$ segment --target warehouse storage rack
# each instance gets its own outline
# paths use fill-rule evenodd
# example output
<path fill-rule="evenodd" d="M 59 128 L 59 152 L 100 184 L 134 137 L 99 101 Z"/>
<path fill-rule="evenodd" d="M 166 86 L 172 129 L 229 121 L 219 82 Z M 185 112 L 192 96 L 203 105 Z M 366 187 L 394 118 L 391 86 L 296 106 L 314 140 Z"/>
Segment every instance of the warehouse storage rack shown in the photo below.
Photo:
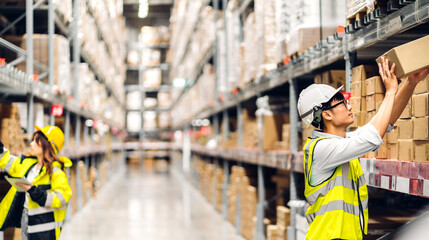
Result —
<path fill-rule="evenodd" d="M 133 73 L 137 72 L 138 84 L 129 84 L 125 85 L 125 89 L 126 93 L 138 91 L 140 94 L 142 102 L 147 96 L 158 96 L 158 93 L 163 92 L 171 92 L 171 86 L 166 84 L 164 79 L 168 76 L 170 65 L 164 61 L 170 46 L 166 43 L 154 44 L 145 44 L 141 41 L 142 35 L 139 34 L 139 42 L 131 42 L 127 44 L 127 51 L 134 50 L 138 50 L 138 66 L 127 65 L 127 71 Z M 133 132 L 126 126 L 128 133 L 128 139 L 124 146 L 127 153 L 128 160 L 131 156 L 136 155 L 140 156 L 140 161 L 146 158 L 157 159 L 169 159 L 169 143 L 158 136 L 168 134 L 169 135 L 171 130 L 167 128 L 146 129 L 144 123 L 144 113 L 149 111 L 157 114 L 162 113 L 167 113 L 171 110 L 171 106 L 166 108 L 157 106 L 152 108 L 146 108 L 143 105 L 137 109 L 126 108 L 126 120 L 128 117 L 128 112 L 138 112 L 141 120 L 141 127 L 139 132 Z M 148 88 L 144 86 L 144 80 L 143 76 L 144 72 L 151 69 L 161 69 L 161 86 L 154 88 Z M 160 64 L 152 66 L 145 66 L 142 58 L 144 49 L 158 49 L 161 53 L 160 60 Z M 151 142 L 147 140 L 151 138 Z"/>
<path fill-rule="evenodd" d="M 296 229 L 306 218 L 297 219 L 297 213 L 306 203 L 297 196 L 303 195 L 298 192 L 301 187 L 298 173 L 303 173 L 303 153 L 298 147 L 299 118 L 296 107 L 297 96 L 314 74 L 330 67 L 341 65 L 346 69 L 346 92 L 351 92 L 352 67 L 372 61 L 389 49 L 428 34 L 427 23 L 429 19 L 429 1 L 423 0 L 414 1 L 390 1 L 394 6 L 389 13 L 380 16 L 373 13 L 366 17 L 365 25 L 345 26 L 346 33 L 340 28 L 335 35 L 331 36 L 305 51 L 292 59 L 286 58 L 285 64 L 257 79 L 250 85 L 239 91 L 234 90 L 222 96 L 217 92 L 216 103 L 212 106 L 187 119 L 183 119 L 174 125 L 174 129 L 184 131 L 183 144 L 174 145 L 172 156 L 174 166 L 192 179 L 192 173 L 188 172 L 192 154 L 211 158 L 216 169 L 223 162 L 224 177 L 223 202 L 222 213 L 225 219 L 227 215 L 226 189 L 228 188 L 229 168 L 235 161 L 240 166 L 244 164 L 257 165 L 258 181 L 257 187 L 258 191 L 257 223 L 255 239 L 265 239 L 264 226 L 264 207 L 267 203 L 264 190 L 264 171 L 265 167 L 290 171 L 290 200 L 288 205 L 291 209 L 291 225 L 287 230 L 288 239 L 296 239 Z M 262 117 L 258 118 L 259 139 L 258 149 L 250 150 L 241 148 L 243 140 L 243 122 L 242 109 L 245 102 L 265 95 L 281 86 L 288 87 L 288 92 L 290 111 L 290 151 L 263 151 L 261 147 L 261 133 Z M 419 197 L 429 198 L 429 164 L 425 163 L 362 158 L 361 163 L 369 186 Z M 219 128 L 219 121 L 228 122 L 229 114 L 235 111 L 237 115 L 238 149 L 228 149 L 220 147 L 212 148 L 191 144 L 189 132 L 192 128 L 191 123 L 193 119 L 200 119 L 211 118 L 216 136 L 229 136 L 228 123 L 221 134 Z M 244 14 L 251 7 L 253 0 L 243 0 L 238 2 L 238 8 L 242 19 Z M 218 12 L 219 0 L 213 0 L 212 3 L 216 12 Z M 223 13 L 226 13 L 227 0 L 222 0 Z M 216 43 L 213 47 L 213 53 L 209 58 L 216 58 Z M 176 102 L 186 93 L 186 88 L 180 94 Z M 206 57 L 200 66 L 204 65 L 208 61 Z M 240 216 L 240 207 L 237 207 L 237 216 Z M 240 232 L 239 222 L 236 230 Z"/>
<path fill-rule="evenodd" d="M 88 171 L 91 166 L 97 168 L 104 161 L 123 170 L 124 150 L 122 140 L 124 133 L 122 124 L 82 108 L 82 103 L 79 102 L 78 79 L 78 65 L 82 60 L 87 63 L 98 79 L 121 107 L 123 109 L 124 101 L 107 85 L 100 68 L 91 60 L 87 52 L 82 49 L 78 40 L 79 1 L 73 1 L 73 20 L 68 27 L 52 0 L 40 0 L 36 2 L 32 0 L 25 0 L 25 6 L 0 6 L 2 10 L 19 17 L 4 29 L 1 34 L 5 33 L 25 17 L 26 35 L 26 43 L 27 49 L 33 49 L 33 30 L 35 25 L 46 24 L 49 41 L 49 66 L 45 67 L 33 59 L 33 51 L 26 51 L 0 37 L 0 47 L 5 48 L 17 53 L 20 57 L 15 61 L 8 63 L 2 62 L 0 69 L 0 83 L 2 87 L 2 93 L 6 94 L 6 100 L 10 102 L 23 101 L 22 95 L 27 102 L 27 112 L 29 116 L 34 116 L 34 102 L 38 101 L 46 105 L 62 105 L 64 109 L 65 122 L 64 123 L 65 145 L 61 153 L 70 158 L 76 166 L 80 159 L 85 161 Z M 53 90 L 54 78 L 53 74 L 54 70 L 54 50 L 53 41 L 56 28 L 59 34 L 71 40 L 73 73 L 72 78 L 74 84 L 73 96 L 68 97 L 59 94 Z M 101 140 L 106 145 L 95 145 L 93 138 L 96 132 L 95 124 L 109 129 L 105 138 Z M 72 115 L 75 123 L 74 147 L 70 147 L 71 133 Z M 34 128 L 33 118 L 28 118 L 26 132 L 32 134 Z M 26 72 L 20 71 L 14 66 L 25 60 L 26 62 Z M 33 74 L 33 67 L 42 68 L 46 72 L 38 76 Z M 49 118 L 49 125 L 55 125 L 55 116 L 50 113 Z M 80 203 L 82 197 L 81 190 L 75 193 Z M 45 84 L 39 81 L 45 77 L 49 78 L 49 83 Z M 47 16 L 47 21 L 33 21 L 35 18 L 39 20 Z M 99 38 L 104 42 L 97 24 Z M 83 183 L 77 178 L 77 185 L 81 187 Z M 82 137 L 84 146 L 80 146 Z M 4 233 L 0 232 L 0 240 Z M 80 209 L 83 204 L 79 204 Z M 92 11 L 88 6 L 90 13 Z M 110 171 L 108 175 L 114 172 Z"/>

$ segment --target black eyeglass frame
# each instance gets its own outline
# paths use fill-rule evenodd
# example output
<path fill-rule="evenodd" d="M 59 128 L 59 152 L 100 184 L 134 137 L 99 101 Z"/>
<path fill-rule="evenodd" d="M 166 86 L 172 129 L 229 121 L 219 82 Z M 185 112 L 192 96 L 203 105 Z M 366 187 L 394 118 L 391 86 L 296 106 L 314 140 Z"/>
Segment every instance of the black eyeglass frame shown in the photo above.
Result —
<path fill-rule="evenodd" d="M 344 105 L 347 109 L 348 105 L 347 100 L 345 99 L 331 106 L 324 108 L 322 109 L 325 110 L 329 110 L 334 108 L 341 104 L 345 104 Z"/>

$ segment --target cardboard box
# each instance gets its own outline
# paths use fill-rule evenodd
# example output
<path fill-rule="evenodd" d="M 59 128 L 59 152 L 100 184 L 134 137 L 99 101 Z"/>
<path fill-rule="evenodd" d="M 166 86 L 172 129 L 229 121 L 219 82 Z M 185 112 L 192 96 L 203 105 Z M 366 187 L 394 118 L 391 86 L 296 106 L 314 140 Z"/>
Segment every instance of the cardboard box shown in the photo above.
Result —
<path fill-rule="evenodd" d="M 399 78 L 404 78 L 410 75 L 426 68 L 429 66 L 429 47 L 429 35 L 405 44 L 401 45 L 390 50 L 384 54 L 382 56 L 386 57 L 391 63 L 395 63 L 395 75 Z M 381 55 L 376 61 L 379 63 L 381 62 Z"/>
<path fill-rule="evenodd" d="M 389 133 L 386 134 L 386 142 L 389 144 L 393 144 L 397 143 L 398 135 L 398 130 L 397 126 L 394 126 Z"/>
<path fill-rule="evenodd" d="M 413 134 L 412 128 L 412 121 L 409 119 L 400 119 L 396 122 L 395 126 L 396 124 L 398 131 L 398 139 L 412 139 L 412 132 Z"/>
<path fill-rule="evenodd" d="M 413 140 L 398 140 L 398 160 L 405 161 L 410 161 L 414 160 L 414 145 Z"/>
<path fill-rule="evenodd" d="M 412 114 L 412 98 L 411 98 L 404 109 L 404 110 L 400 116 L 400 119 L 407 119 L 411 118 Z"/>
<path fill-rule="evenodd" d="M 364 81 L 369 78 L 375 76 L 379 74 L 378 67 L 379 66 L 367 65 L 359 65 L 361 66 L 354 67 L 352 70 L 352 82 L 357 82 Z M 366 93 L 366 90 L 361 93 Z M 363 83 L 362 87 L 364 85 Z"/>
<path fill-rule="evenodd" d="M 414 94 L 426 93 L 429 92 L 429 75 L 425 77 L 426 78 L 422 80 L 422 81 L 418 83 L 414 90 Z"/>
<path fill-rule="evenodd" d="M 357 97 L 361 97 L 362 95 L 362 82 L 360 81 L 358 82 L 353 82 L 351 86 L 351 97 L 353 98 Z M 363 96 L 365 96 L 364 94 Z"/>
<path fill-rule="evenodd" d="M 376 76 L 369 78 L 365 81 L 366 87 L 366 95 L 372 95 L 378 93 L 385 93 L 385 87 L 380 76 Z"/>
<path fill-rule="evenodd" d="M 365 124 L 370 122 L 374 116 L 375 116 L 376 112 L 375 110 L 371 111 L 366 112 L 366 120 Z"/>
<path fill-rule="evenodd" d="M 428 103 L 429 99 L 429 93 L 424 93 L 426 94 L 422 94 L 414 95 L 412 97 L 412 116 L 415 117 L 424 117 L 429 115 Z"/>
<path fill-rule="evenodd" d="M 282 127 L 284 123 L 289 122 L 289 115 L 279 115 L 273 114 L 275 115 L 268 115 L 264 116 L 263 127 L 262 146 L 264 150 L 268 150 L 273 148 L 273 146 L 274 142 L 279 141 L 281 140 L 282 134 Z"/>
<path fill-rule="evenodd" d="M 335 88 L 342 87 L 340 86 L 345 85 L 345 78 L 346 78 L 345 74 L 345 70 L 331 70 L 323 73 L 322 74 L 322 83 L 330 85 L 334 87 Z"/>
<path fill-rule="evenodd" d="M 378 102 L 382 102 L 384 98 L 384 94 L 377 93 L 372 95 L 366 96 L 366 109 L 368 112 L 371 111 L 376 110 L 376 103 Z"/>
<path fill-rule="evenodd" d="M 387 157 L 389 159 L 398 159 L 398 144 L 387 144 L 387 150 L 388 148 Z"/>
<path fill-rule="evenodd" d="M 413 139 L 416 140 L 429 140 L 429 130 L 428 132 L 429 124 L 429 117 L 425 117 L 421 118 L 412 118 L 413 132 Z"/>
<path fill-rule="evenodd" d="M 350 98 L 350 103 L 352 110 L 352 112 L 360 112 L 361 110 L 361 104 L 362 98 L 365 102 L 365 98 L 357 97 L 354 97 Z"/>
<path fill-rule="evenodd" d="M 414 160 L 418 162 L 428 162 L 429 150 L 429 141 L 414 141 Z"/>

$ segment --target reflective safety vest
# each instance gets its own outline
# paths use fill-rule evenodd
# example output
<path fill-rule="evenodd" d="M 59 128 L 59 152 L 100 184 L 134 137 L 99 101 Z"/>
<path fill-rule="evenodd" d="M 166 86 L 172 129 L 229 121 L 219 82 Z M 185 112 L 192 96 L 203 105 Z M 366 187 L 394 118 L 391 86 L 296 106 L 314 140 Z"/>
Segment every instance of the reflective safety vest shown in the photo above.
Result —
<path fill-rule="evenodd" d="M 53 164 L 53 171 L 51 180 L 44 165 L 39 174 L 32 182 L 34 186 L 28 192 L 30 195 L 28 203 L 28 239 L 59 239 L 62 225 L 65 217 L 67 205 L 72 195 L 72 191 L 68 183 L 67 177 L 59 162 L 55 161 Z M 16 187 L 11 187 L 9 191 L 0 204 L 0 232 L 9 227 L 21 228 L 21 218 L 25 200 L 25 192 L 17 192 Z M 31 168 L 37 164 L 37 158 L 31 157 L 21 159 L 12 155 L 6 149 L 0 156 L 0 168 L 5 170 L 11 177 L 22 177 L 27 176 Z M 60 157 L 67 167 L 71 166 L 71 161 L 64 157 Z"/>
<path fill-rule="evenodd" d="M 306 217 L 309 224 L 309 228 L 305 239 L 315 240 L 348 239 L 363 239 L 363 234 L 367 234 L 368 216 L 368 194 L 367 187 L 359 160 L 355 159 L 347 163 L 338 166 L 332 176 L 327 179 L 323 182 L 315 186 L 310 185 L 310 178 L 312 169 L 314 148 L 318 142 L 329 137 L 322 137 L 313 139 L 308 138 L 304 147 L 305 197 L 310 205 L 306 213 Z"/>

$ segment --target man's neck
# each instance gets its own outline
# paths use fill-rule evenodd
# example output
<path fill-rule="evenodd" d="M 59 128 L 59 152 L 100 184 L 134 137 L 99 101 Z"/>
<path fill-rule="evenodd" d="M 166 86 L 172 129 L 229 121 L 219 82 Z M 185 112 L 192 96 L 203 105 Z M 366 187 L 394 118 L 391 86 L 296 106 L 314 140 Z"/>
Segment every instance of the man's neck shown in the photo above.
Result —
<path fill-rule="evenodd" d="M 323 131 L 325 133 L 327 133 L 333 135 L 339 136 L 345 138 L 346 136 L 346 128 L 341 128 L 329 127 L 325 127 Z"/>

